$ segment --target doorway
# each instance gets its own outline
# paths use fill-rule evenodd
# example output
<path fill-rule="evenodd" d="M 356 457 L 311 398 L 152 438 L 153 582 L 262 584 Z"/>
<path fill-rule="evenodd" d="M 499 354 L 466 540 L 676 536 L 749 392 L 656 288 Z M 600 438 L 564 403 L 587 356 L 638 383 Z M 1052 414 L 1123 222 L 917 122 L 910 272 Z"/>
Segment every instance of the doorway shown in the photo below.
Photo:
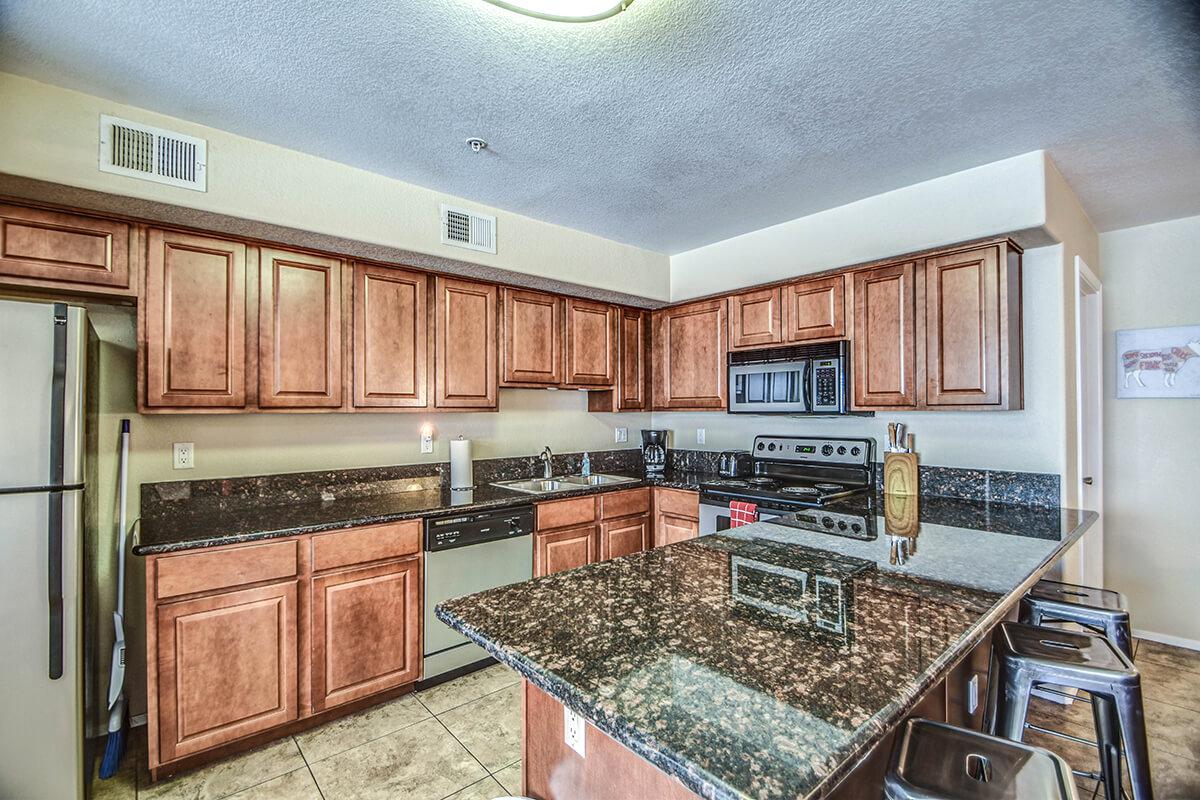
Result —
<path fill-rule="evenodd" d="M 1079 507 L 1101 513 L 1103 509 L 1103 400 L 1104 396 L 1103 371 L 1102 283 L 1082 258 L 1075 256 L 1076 381 L 1077 459 L 1079 484 L 1077 494 Z M 1101 517 L 1075 548 L 1073 568 L 1080 584 L 1102 588 L 1104 584 L 1103 516 Z"/>

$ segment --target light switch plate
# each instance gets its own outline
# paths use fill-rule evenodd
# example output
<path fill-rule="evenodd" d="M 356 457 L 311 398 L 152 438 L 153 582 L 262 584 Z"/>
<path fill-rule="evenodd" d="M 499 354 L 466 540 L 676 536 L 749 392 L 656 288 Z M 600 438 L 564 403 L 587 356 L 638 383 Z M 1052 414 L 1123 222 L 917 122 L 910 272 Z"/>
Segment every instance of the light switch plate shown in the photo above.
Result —
<path fill-rule="evenodd" d="M 585 758 L 585 739 L 586 723 L 582 717 L 564 706 L 564 741 L 581 756 Z"/>
<path fill-rule="evenodd" d="M 194 468 L 194 444 L 189 442 L 173 444 L 173 469 L 190 469 Z"/>
<path fill-rule="evenodd" d="M 626 443 L 628 440 L 628 428 L 622 427 L 615 428 L 615 443 Z"/>
<path fill-rule="evenodd" d="M 696 444 L 705 444 L 706 436 L 706 429 L 702 428 L 696 428 Z"/>

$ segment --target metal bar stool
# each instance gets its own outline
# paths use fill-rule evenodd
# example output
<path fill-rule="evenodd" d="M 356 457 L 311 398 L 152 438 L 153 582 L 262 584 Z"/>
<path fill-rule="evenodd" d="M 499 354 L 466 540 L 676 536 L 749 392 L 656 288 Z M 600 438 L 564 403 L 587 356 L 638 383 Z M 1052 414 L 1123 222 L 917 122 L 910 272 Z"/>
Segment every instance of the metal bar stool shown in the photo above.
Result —
<path fill-rule="evenodd" d="M 1032 625 L 1040 625 L 1051 622 L 1072 622 L 1106 636 L 1133 662 L 1133 651 L 1130 618 L 1124 597 L 1120 592 L 1042 579 L 1020 600 L 1019 622 Z"/>
<path fill-rule="evenodd" d="M 1153 800 L 1139 672 L 1125 654 L 1104 636 L 1003 621 L 993 633 L 985 726 L 989 733 L 1016 741 L 1023 739 L 1031 689 L 1046 684 L 1078 689 L 1090 693 L 1098 743 L 1040 729 L 1099 749 L 1101 775 L 1079 772 L 1080 776 L 1103 779 L 1107 799 L 1118 800 L 1122 797 L 1122 752 L 1127 760 L 1134 800 Z"/>
<path fill-rule="evenodd" d="M 1073 800 L 1077 798 L 1070 768 L 1062 758 L 1047 750 L 928 720 L 913 718 L 905 723 L 892 755 L 891 765 L 885 779 L 885 797 L 889 800 Z"/>

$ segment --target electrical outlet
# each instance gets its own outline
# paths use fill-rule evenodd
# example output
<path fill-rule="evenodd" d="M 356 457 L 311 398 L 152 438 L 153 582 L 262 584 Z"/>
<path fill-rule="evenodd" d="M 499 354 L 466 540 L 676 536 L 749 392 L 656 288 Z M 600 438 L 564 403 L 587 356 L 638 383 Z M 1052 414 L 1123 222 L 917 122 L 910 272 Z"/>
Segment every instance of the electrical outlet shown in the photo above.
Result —
<path fill-rule="evenodd" d="M 979 706 L 979 676 L 977 674 L 972 676 L 968 684 L 967 713 L 971 715 L 975 714 Z"/>
<path fill-rule="evenodd" d="M 420 452 L 423 454 L 430 454 L 434 452 L 433 443 L 433 433 L 431 428 L 427 426 L 421 429 Z"/>
<path fill-rule="evenodd" d="M 564 741 L 581 756 L 585 758 L 585 738 L 586 724 L 582 717 L 564 706 Z"/>
<path fill-rule="evenodd" d="M 194 444 L 189 442 L 173 444 L 173 469 L 190 469 L 194 468 Z"/>
<path fill-rule="evenodd" d="M 615 428 L 615 443 L 624 443 L 628 442 L 628 428 L 622 427 Z"/>
<path fill-rule="evenodd" d="M 706 429 L 702 428 L 696 428 L 696 444 L 705 444 L 706 436 Z"/>

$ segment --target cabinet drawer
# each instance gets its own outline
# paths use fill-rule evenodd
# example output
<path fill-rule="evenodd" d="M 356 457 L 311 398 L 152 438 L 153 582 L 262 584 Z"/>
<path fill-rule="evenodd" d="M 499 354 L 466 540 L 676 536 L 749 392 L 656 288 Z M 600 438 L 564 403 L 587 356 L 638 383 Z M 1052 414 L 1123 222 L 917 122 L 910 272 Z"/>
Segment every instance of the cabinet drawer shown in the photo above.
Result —
<path fill-rule="evenodd" d="M 536 528 L 540 530 L 558 528 L 573 525 L 581 525 L 593 523 L 596 518 L 596 498 L 590 496 L 551 502 L 539 503 L 536 507 Z"/>
<path fill-rule="evenodd" d="M 638 489 L 619 491 L 600 496 L 601 512 L 601 518 L 606 519 L 648 513 L 650 506 L 650 491 L 648 487 Z"/>
<path fill-rule="evenodd" d="M 655 492 L 655 513 L 664 513 L 695 520 L 699 518 L 699 504 L 697 492 L 682 490 L 658 488 Z"/>
<path fill-rule="evenodd" d="M 420 520 L 409 520 L 403 522 L 364 527 L 312 536 L 312 567 L 314 572 L 384 560 L 419 553 L 421 549 L 422 524 Z"/>
<path fill-rule="evenodd" d="M 236 587 L 265 581 L 282 579 L 297 576 L 297 539 L 288 540 L 158 557 L 155 563 L 155 595 L 160 599 Z"/>

